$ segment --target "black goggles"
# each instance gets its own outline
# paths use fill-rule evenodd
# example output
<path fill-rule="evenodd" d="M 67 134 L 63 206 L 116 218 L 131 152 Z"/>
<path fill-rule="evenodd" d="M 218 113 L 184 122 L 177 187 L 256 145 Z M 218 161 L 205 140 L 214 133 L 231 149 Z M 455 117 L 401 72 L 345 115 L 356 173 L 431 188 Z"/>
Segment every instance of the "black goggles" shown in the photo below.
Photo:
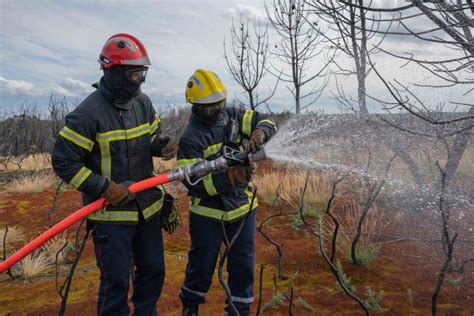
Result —
<path fill-rule="evenodd" d="M 199 105 L 199 109 L 202 114 L 208 117 L 213 117 L 223 112 L 224 109 L 226 104 L 225 100 L 223 100 L 216 103 L 203 105 Z"/>
<path fill-rule="evenodd" d="M 127 79 L 133 83 L 137 84 L 141 84 L 145 82 L 146 77 L 148 69 L 148 67 L 144 67 L 146 66 L 138 68 L 133 68 L 126 71 L 126 75 Z"/>

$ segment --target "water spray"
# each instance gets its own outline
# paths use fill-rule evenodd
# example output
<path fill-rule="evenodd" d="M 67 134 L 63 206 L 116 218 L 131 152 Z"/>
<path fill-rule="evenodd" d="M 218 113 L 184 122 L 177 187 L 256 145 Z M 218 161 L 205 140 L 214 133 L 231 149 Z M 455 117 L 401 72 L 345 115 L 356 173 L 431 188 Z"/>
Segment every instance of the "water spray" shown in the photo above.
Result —
<path fill-rule="evenodd" d="M 194 185 L 202 181 L 205 176 L 214 171 L 225 170 L 234 165 L 249 165 L 250 163 L 268 159 L 263 147 L 255 153 L 251 153 L 235 150 L 229 147 L 223 146 L 223 156 L 210 161 L 202 160 L 190 166 L 176 169 L 166 173 L 134 183 L 128 187 L 131 192 L 136 193 L 161 185 L 176 181 L 180 181 L 187 180 L 190 184 Z M 56 224 L 6 259 L 6 260 L 0 263 L 0 273 L 5 272 L 18 262 L 51 239 L 84 218 L 100 210 L 107 204 L 104 198 L 101 198 L 80 209 Z"/>

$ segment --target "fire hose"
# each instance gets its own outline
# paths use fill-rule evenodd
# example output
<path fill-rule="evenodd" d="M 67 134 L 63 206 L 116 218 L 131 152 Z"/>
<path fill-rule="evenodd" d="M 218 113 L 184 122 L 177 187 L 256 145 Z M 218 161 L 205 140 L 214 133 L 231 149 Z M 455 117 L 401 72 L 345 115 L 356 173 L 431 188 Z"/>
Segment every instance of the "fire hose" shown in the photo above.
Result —
<path fill-rule="evenodd" d="M 185 180 L 193 186 L 204 179 L 210 172 L 228 169 L 231 166 L 240 164 L 248 166 L 251 162 L 255 162 L 267 159 L 263 148 L 254 153 L 249 153 L 235 150 L 224 145 L 223 150 L 223 155 L 213 160 L 202 160 L 190 166 L 176 169 L 172 171 L 137 182 L 128 187 L 131 192 L 136 193 L 161 185 L 175 181 L 181 181 Z M 93 213 L 102 209 L 105 202 L 104 198 L 101 198 L 85 206 L 72 214 L 53 226 L 2 262 L 0 262 L 0 273 L 7 271 L 15 264 L 34 251 L 51 239 L 82 219 Z M 197 179 L 193 182 L 191 178 Z"/>

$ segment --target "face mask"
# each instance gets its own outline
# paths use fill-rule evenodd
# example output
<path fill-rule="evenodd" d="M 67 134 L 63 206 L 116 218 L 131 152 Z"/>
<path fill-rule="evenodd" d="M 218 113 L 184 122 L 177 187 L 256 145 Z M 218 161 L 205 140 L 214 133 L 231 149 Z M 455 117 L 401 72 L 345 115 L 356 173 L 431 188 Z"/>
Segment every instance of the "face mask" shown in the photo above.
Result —
<path fill-rule="evenodd" d="M 115 99 L 120 102 L 120 101 L 125 102 L 134 97 L 139 95 L 141 91 L 140 86 L 144 81 L 146 74 L 146 70 L 142 67 L 113 66 L 112 68 L 108 69 L 104 69 L 104 81 L 106 86 Z M 132 74 L 136 82 L 134 82 L 128 78 L 132 76 Z"/>

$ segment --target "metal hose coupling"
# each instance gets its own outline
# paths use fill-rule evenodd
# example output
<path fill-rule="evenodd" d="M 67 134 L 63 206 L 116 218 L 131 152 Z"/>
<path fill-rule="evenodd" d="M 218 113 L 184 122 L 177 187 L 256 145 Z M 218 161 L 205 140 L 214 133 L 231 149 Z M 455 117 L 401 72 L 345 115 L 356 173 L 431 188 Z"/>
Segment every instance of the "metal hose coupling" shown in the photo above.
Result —
<path fill-rule="evenodd" d="M 190 167 L 189 174 L 189 176 L 198 177 L 202 177 L 207 175 L 211 172 L 220 170 L 225 169 L 227 169 L 227 160 L 223 157 L 219 157 L 219 158 L 209 161 L 204 160 L 197 163 Z"/>
<path fill-rule="evenodd" d="M 226 170 L 229 166 L 239 164 L 248 164 L 248 162 L 255 162 L 265 160 L 268 158 L 263 147 L 254 153 L 248 153 L 246 152 L 233 150 L 229 148 L 224 148 L 224 155 L 216 159 L 208 161 L 206 160 L 202 160 L 189 167 L 179 168 L 167 174 L 170 181 L 177 180 L 182 180 L 186 179 L 190 185 L 194 185 L 201 181 L 206 176 L 213 171 Z M 197 180 L 192 181 L 191 178 L 192 177 Z"/>

